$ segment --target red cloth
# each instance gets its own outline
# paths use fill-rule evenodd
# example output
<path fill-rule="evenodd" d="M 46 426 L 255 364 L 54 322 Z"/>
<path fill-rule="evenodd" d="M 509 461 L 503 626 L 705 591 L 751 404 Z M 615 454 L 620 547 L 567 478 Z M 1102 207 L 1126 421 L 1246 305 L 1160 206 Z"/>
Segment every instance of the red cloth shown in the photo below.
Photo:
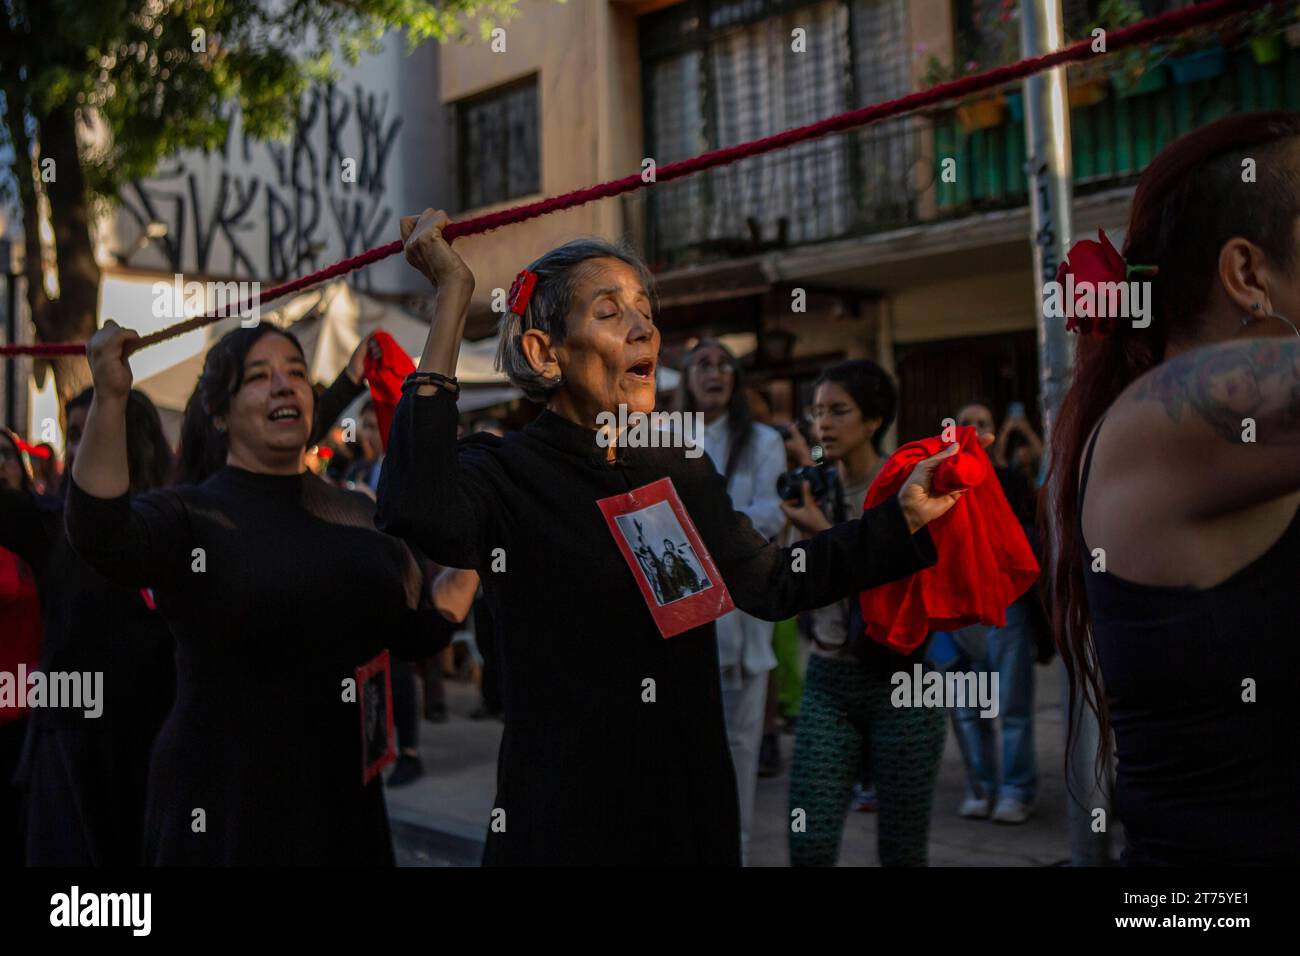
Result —
<path fill-rule="evenodd" d="M 969 489 L 948 512 L 928 525 L 939 558 L 935 565 L 909 577 L 860 593 L 860 605 L 867 633 L 876 641 L 906 654 L 922 644 L 929 632 L 958 629 L 975 623 L 1004 626 L 1006 609 L 1034 583 L 1040 570 L 1020 524 L 1007 501 L 974 427 L 957 427 L 956 440 L 962 450 L 939 464 L 933 476 L 933 488 L 941 492 Z M 918 463 L 942 451 L 947 443 L 936 437 L 908 443 L 890 457 L 867 492 L 865 507 L 870 508 L 896 494 Z"/>
<path fill-rule="evenodd" d="M 38 594 L 34 577 L 26 562 L 10 551 L 0 547 L 0 671 L 9 675 L 9 681 L 18 682 L 18 665 L 23 664 L 29 674 L 38 668 L 42 630 Z M 14 706 L 6 706 L 8 701 L 0 702 L 0 723 L 10 722 L 25 716 L 26 683 L 14 687 L 15 695 Z"/>
<path fill-rule="evenodd" d="M 401 389 L 404 379 L 415 370 L 415 364 L 390 334 L 381 330 L 372 334 L 372 339 L 380 346 L 381 356 L 377 361 L 368 350 L 365 359 L 365 375 L 369 386 L 383 445 L 386 452 L 388 436 L 396 407 L 401 397 Z"/>

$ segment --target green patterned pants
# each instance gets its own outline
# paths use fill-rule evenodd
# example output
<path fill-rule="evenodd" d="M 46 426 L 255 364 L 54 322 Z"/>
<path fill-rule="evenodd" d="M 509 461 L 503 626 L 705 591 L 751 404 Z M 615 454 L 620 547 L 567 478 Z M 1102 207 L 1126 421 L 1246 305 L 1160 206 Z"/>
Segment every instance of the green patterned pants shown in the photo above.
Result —
<path fill-rule="evenodd" d="M 789 849 L 791 866 L 834 865 L 837 860 L 853 784 L 859 780 L 865 756 L 878 797 L 878 853 L 883 866 L 925 866 L 928 860 L 928 831 L 937 774 L 946 736 L 947 722 L 941 708 L 894 708 L 889 700 L 893 689 L 887 676 L 875 675 L 855 660 L 836 660 L 815 655 L 809 659 L 790 778 L 791 826 Z M 795 810 L 803 810 L 804 830 L 799 832 Z"/>

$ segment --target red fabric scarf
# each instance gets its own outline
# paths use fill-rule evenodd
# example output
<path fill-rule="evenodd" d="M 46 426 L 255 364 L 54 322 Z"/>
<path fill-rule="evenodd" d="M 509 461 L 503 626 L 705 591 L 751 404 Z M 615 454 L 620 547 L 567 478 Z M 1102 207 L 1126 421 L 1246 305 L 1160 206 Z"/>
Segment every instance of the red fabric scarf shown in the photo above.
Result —
<path fill-rule="evenodd" d="M 405 377 L 416 369 L 411 359 L 389 333 L 380 330 L 372 333 L 372 339 L 380 346 L 381 356 L 377 361 L 368 350 L 365 359 L 365 374 L 370 390 L 377 421 L 385 451 L 389 433 L 396 406 L 401 398 L 401 388 Z"/>
<path fill-rule="evenodd" d="M 1001 626 L 1006 624 L 1005 610 L 1035 582 L 1040 569 L 1020 524 L 1007 501 L 974 427 L 957 427 L 956 440 L 962 450 L 939 464 L 933 476 L 933 490 L 942 493 L 969 489 L 948 512 L 928 525 L 938 556 L 937 564 L 910 577 L 860 593 L 860 604 L 867 633 L 877 641 L 905 654 L 920 646 L 930 632 L 953 630 L 976 623 Z M 917 464 L 943 450 L 948 443 L 936 437 L 905 444 L 887 461 L 867 492 L 865 508 L 871 508 L 897 493 Z"/>

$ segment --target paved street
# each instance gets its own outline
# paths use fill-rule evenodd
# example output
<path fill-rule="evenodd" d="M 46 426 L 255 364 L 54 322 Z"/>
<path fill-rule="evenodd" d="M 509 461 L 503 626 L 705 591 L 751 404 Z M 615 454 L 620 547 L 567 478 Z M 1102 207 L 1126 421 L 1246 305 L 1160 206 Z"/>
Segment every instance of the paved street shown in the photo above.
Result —
<path fill-rule="evenodd" d="M 400 865 L 476 865 L 481 851 L 483 836 L 492 806 L 497 751 L 502 725 L 496 721 L 473 721 L 467 716 L 478 704 L 477 690 L 468 684 L 448 682 L 449 721 L 443 725 L 421 723 L 421 751 L 427 774 L 419 782 L 388 793 Z M 1060 705 L 1059 660 L 1048 667 L 1036 667 L 1036 742 L 1040 779 L 1039 811 L 1026 825 L 1012 826 L 960 819 L 955 812 L 962 796 L 963 771 L 957 745 L 950 729 L 942 762 L 931 829 L 930 859 L 935 866 L 1030 866 L 1059 864 L 1068 857 L 1063 779 L 1061 773 L 1064 726 Z M 759 780 L 751 865 L 787 866 L 787 776 Z M 876 866 L 874 813 L 852 813 L 847 824 L 840 865 Z M 793 736 L 782 735 L 782 755 L 787 766 L 793 745 Z"/>

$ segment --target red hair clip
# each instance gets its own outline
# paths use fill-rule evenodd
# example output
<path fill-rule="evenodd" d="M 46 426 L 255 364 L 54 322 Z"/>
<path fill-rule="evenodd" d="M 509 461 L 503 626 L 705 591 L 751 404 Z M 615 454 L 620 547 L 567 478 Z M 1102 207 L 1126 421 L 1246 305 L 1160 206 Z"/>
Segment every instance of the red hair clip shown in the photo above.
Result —
<path fill-rule="evenodd" d="M 510 311 L 520 316 L 524 315 L 538 280 L 537 274 L 525 268 L 519 272 L 509 292 L 509 303 Z"/>

